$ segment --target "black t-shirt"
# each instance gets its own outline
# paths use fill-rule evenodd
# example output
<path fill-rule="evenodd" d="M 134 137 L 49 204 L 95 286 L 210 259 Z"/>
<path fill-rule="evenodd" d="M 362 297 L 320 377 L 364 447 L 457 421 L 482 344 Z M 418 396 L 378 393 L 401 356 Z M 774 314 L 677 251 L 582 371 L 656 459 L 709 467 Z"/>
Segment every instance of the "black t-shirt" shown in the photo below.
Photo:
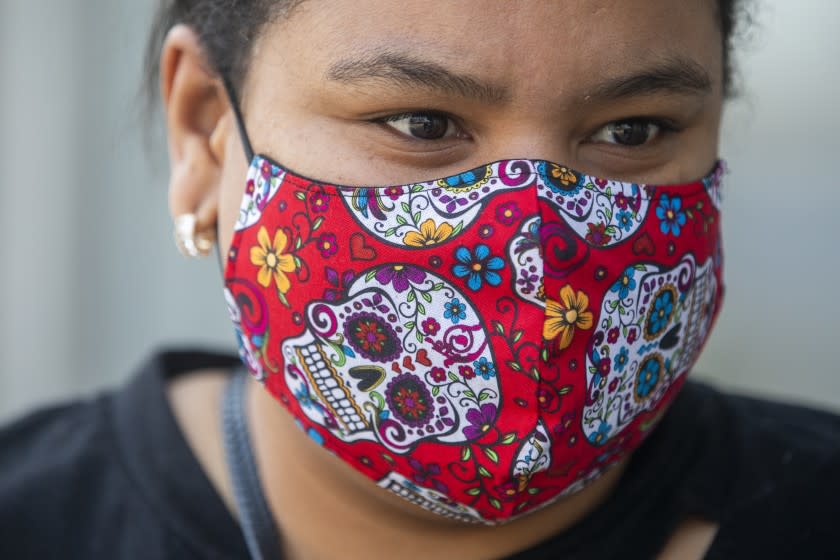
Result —
<path fill-rule="evenodd" d="M 240 529 L 197 462 L 176 423 L 165 394 L 166 383 L 184 372 L 204 368 L 230 368 L 238 363 L 235 357 L 198 352 L 164 352 L 153 357 L 125 387 L 90 400 L 63 405 L 34 413 L 0 430 L 0 559 L 245 559 L 249 556 Z M 519 560 L 552 559 L 652 559 L 684 518 L 695 515 L 719 523 L 720 528 L 706 558 L 761 559 L 840 558 L 840 417 L 806 408 L 723 394 L 705 385 L 689 381 L 657 429 L 634 455 L 614 494 L 601 508 L 568 530 L 513 557 Z"/>

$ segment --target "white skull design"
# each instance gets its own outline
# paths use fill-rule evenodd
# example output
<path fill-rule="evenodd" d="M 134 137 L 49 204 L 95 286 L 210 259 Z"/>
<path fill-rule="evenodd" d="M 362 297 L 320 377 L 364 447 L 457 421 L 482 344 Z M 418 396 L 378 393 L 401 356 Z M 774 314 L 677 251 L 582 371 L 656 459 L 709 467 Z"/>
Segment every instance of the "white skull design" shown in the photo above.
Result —
<path fill-rule="evenodd" d="M 587 401 L 582 416 L 582 429 L 591 444 L 601 445 L 624 428 L 641 412 L 653 409 L 674 381 L 684 374 L 695 362 L 711 326 L 718 288 L 711 258 L 699 267 L 689 254 L 674 269 L 664 270 L 654 264 L 639 264 L 624 271 L 608 292 L 603 301 L 598 328 L 593 339 L 600 343 L 587 354 Z"/>
<path fill-rule="evenodd" d="M 333 302 L 319 301 L 308 304 L 306 312 L 306 330 L 301 336 L 282 342 L 286 383 L 308 417 L 344 441 L 369 440 L 379 441 L 395 453 L 406 453 L 417 443 L 429 439 L 449 443 L 466 442 L 463 428 L 470 410 L 498 409 L 499 385 L 487 333 L 476 311 L 464 295 L 441 278 L 411 265 L 390 265 L 372 269 L 354 280 L 345 299 Z"/>

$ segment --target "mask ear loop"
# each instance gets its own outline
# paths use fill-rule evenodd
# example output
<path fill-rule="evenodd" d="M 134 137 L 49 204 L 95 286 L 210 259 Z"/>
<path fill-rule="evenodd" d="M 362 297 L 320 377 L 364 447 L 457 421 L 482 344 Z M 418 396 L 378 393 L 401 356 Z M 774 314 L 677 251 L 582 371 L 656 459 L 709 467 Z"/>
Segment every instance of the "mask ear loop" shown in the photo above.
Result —
<path fill-rule="evenodd" d="M 237 126 L 241 139 L 247 160 L 250 165 L 255 155 L 250 142 L 245 125 L 234 87 L 227 75 L 223 75 L 222 80 L 235 116 Z"/>
<path fill-rule="evenodd" d="M 245 154 L 249 165 L 252 163 L 255 155 L 250 142 L 234 87 L 227 75 L 222 75 L 222 81 L 234 114 L 238 130 Z M 222 258 L 221 252 L 220 241 L 216 243 L 217 257 L 216 261 L 219 266 L 221 276 L 224 280 L 225 274 L 225 259 Z M 220 222 L 217 219 L 216 228 L 217 240 L 221 240 Z"/>

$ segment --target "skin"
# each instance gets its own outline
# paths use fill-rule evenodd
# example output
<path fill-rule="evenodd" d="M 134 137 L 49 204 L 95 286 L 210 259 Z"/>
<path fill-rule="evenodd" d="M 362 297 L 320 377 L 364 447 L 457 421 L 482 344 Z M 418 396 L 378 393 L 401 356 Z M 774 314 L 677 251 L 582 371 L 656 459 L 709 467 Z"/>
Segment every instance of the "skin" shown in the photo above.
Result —
<path fill-rule="evenodd" d="M 268 25 L 256 43 L 239 99 L 253 147 L 299 173 L 338 184 L 401 184 L 449 175 L 501 158 L 544 158 L 602 177 L 653 183 L 680 183 L 702 177 L 716 160 L 722 105 L 722 49 L 713 0 L 684 0 L 677 8 L 671 0 L 566 0 L 562 2 L 482 0 L 451 2 L 440 0 L 307 0 L 285 19 Z M 579 494 L 526 517 L 496 528 L 467 526 L 441 519 L 375 487 L 370 481 L 312 443 L 271 396 L 253 382 L 247 395 L 255 452 L 267 499 L 278 523 L 287 557 L 297 559 L 393 557 L 388 551 L 400 550 L 400 557 L 485 558 L 505 556 L 563 531 L 608 499 L 623 471 L 622 463 Z M 161 79 L 171 158 L 170 207 L 173 217 L 190 211 L 198 215 L 200 235 L 218 238 L 221 255 L 228 250 L 248 168 L 228 99 L 191 29 L 179 25 L 170 31 L 162 53 Z M 217 405 L 225 373 L 204 371 L 182 377 L 169 388 L 173 409 L 188 441 L 224 500 L 234 510 L 218 429 Z M 676 532 L 660 557 L 701 558 L 717 530 L 713 523 L 690 518 Z M 430 141 L 407 136 L 407 119 L 381 123 L 383 117 L 418 111 L 435 111 L 452 117 L 431 117 L 446 130 L 443 138 Z M 637 117 L 665 120 L 676 129 L 657 133 L 655 125 L 637 124 L 644 143 L 633 147 L 616 144 L 608 124 Z M 423 83 L 408 83 L 406 69 L 426 75 Z"/>

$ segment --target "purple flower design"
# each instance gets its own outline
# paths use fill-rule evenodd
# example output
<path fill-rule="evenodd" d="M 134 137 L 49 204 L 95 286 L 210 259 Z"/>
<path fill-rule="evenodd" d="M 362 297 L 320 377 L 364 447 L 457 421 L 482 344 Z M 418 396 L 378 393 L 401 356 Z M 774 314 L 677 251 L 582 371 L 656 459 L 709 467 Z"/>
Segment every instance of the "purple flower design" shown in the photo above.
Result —
<path fill-rule="evenodd" d="M 498 221 L 505 225 L 511 225 L 522 216 L 521 212 L 516 202 L 510 201 L 497 208 L 496 216 Z"/>
<path fill-rule="evenodd" d="M 317 239 L 317 247 L 321 254 L 322 258 L 326 259 L 337 253 L 338 249 L 338 245 L 335 234 L 331 233 L 324 233 Z"/>
<path fill-rule="evenodd" d="M 486 403 L 481 405 L 479 409 L 471 409 L 466 414 L 466 420 L 471 424 L 463 429 L 463 434 L 467 439 L 472 440 L 480 438 L 491 428 L 492 424 L 495 420 L 497 412 L 497 408 L 495 404 L 490 403 Z"/>
<path fill-rule="evenodd" d="M 315 189 L 309 196 L 309 203 L 313 212 L 317 213 L 321 213 L 325 212 L 329 209 L 330 199 L 329 195 L 325 193 L 322 189 Z"/>
<path fill-rule="evenodd" d="M 415 458 L 409 458 L 409 465 L 416 471 L 412 479 L 417 483 L 425 486 L 427 483 L 431 483 L 437 491 L 446 494 L 448 490 L 447 486 L 442 482 L 432 477 L 440 476 L 442 470 L 438 464 L 432 463 L 425 466 Z"/>
<path fill-rule="evenodd" d="M 375 278 L 380 284 L 385 285 L 392 284 L 395 291 L 401 293 L 409 289 L 411 283 L 418 284 L 424 281 L 426 277 L 426 273 L 422 270 L 418 268 L 405 265 L 393 265 L 381 268 L 376 274 Z"/>

